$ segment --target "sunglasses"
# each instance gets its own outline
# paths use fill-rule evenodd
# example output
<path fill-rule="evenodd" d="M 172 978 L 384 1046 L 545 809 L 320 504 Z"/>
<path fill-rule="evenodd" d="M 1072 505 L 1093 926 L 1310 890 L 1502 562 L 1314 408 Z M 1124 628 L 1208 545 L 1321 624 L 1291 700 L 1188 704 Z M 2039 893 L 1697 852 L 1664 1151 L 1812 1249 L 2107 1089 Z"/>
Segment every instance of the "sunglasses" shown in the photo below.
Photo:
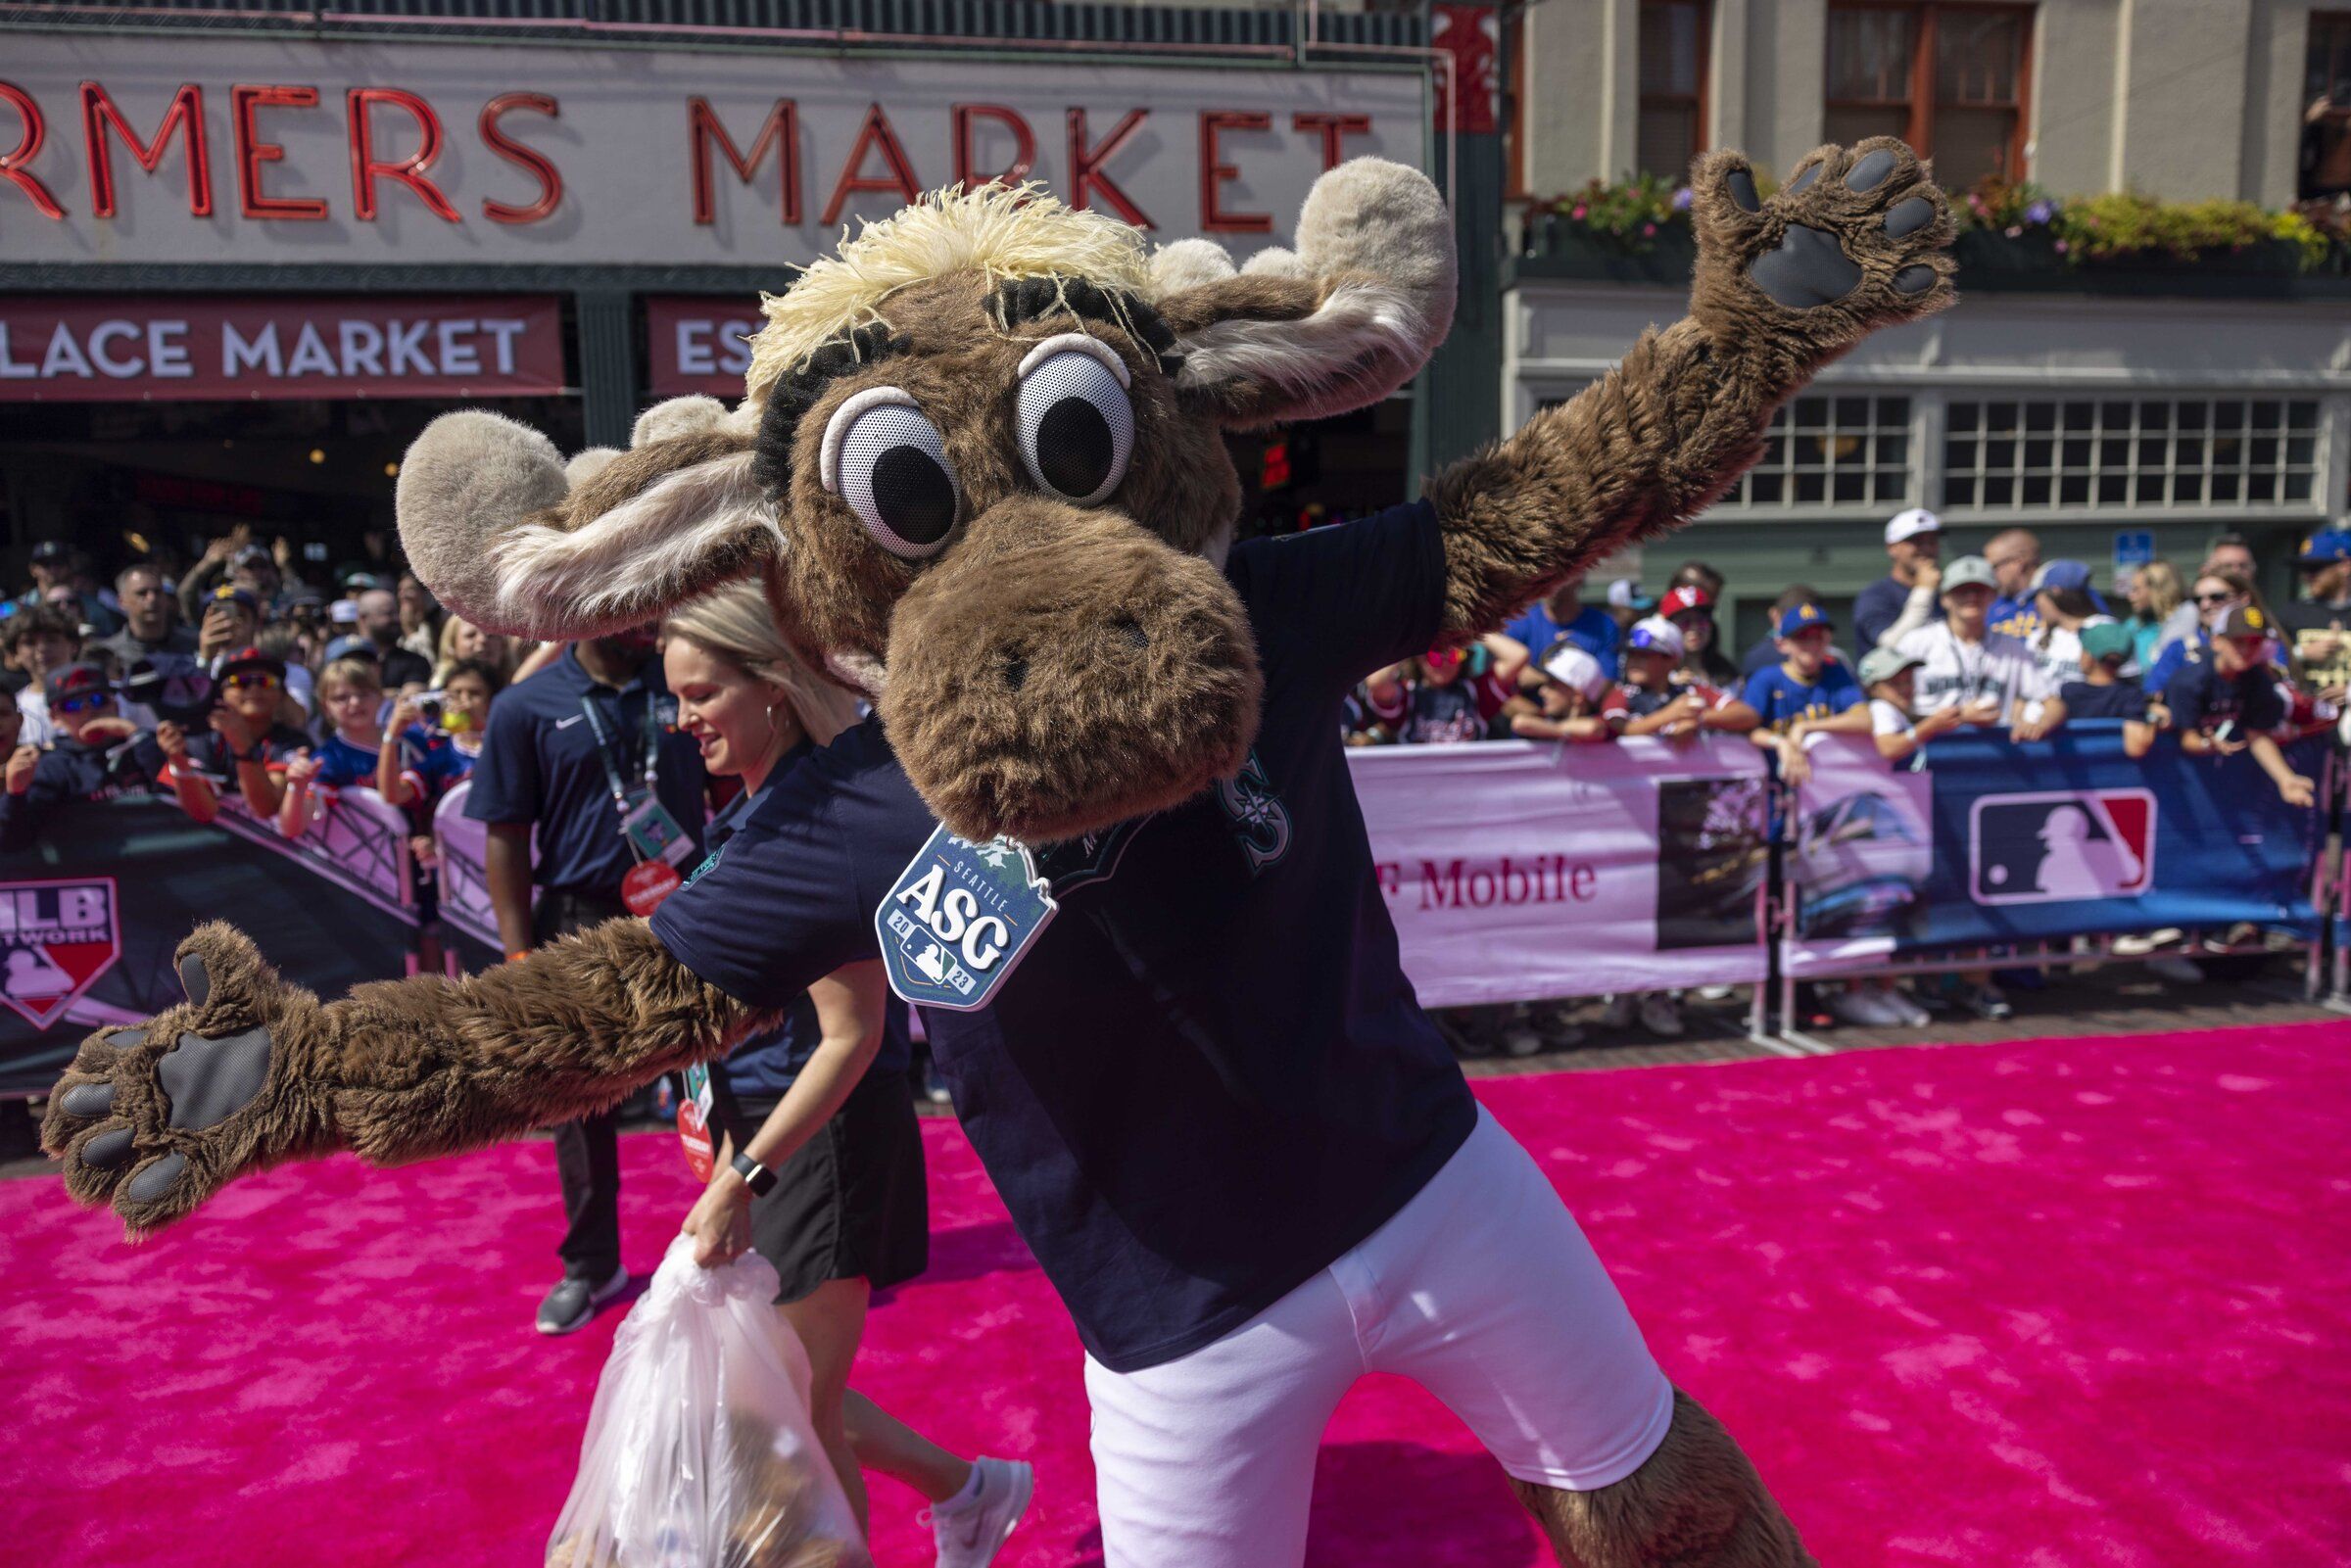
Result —
<path fill-rule="evenodd" d="M 112 704 L 113 698 L 111 693 L 99 692 L 62 699 L 53 705 L 55 711 L 62 714 L 75 714 Z"/>
<path fill-rule="evenodd" d="M 256 689 L 272 690 L 277 689 L 281 683 L 277 677 L 264 673 L 240 673 L 226 676 L 221 684 L 226 690 Z"/>
<path fill-rule="evenodd" d="M 2199 604 L 2214 605 L 2231 602 L 2235 596 L 2232 593 L 2223 592 L 2221 593 L 2198 594 L 2193 596 L 2195 602 Z"/>

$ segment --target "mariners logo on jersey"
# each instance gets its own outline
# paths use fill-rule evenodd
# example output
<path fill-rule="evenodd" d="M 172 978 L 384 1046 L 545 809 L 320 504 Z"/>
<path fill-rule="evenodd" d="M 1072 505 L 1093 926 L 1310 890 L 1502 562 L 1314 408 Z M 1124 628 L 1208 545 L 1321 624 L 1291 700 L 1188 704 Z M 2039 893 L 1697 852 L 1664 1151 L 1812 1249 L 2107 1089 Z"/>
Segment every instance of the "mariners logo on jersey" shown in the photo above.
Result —
<path fill-rule="evenodd" d="M 0 882 L 0 1000 L 42 1029 L 54 1023 L 118 961 L 121 950 L 115 879 L 97 878 L 69 880 Z"/>
<path fill-rule="evenodd" d="M 1970 894 L 1979 905 L 1998 905 L 2135 897 L 2147 891 L 2152 881 L 2157 805 L 2154 793 L 2141 787 L 2091 791 L 2049 791 L 1983 796 L 1972 804 L 1970 837 Z"/>
<path fill-rule="evenodd" d="M 1284 858 L 1291 840 L 1291 822 L 1285 805 L 1271 786 L 1256 751 L 1252 748 L 1242 769 L 1231 781 L 1220 781 L 1216 786 L 1217 798 L 1242 847 L 1252 876 Z"/>
<path fill-rule="evenodd" d="M 938 827 L 901 875 L 874 917 L 890 987 L 909 1004 L 971 1012 L 986 1005 L 1053 917 L 1058 909 L 1027 847 L 1005 837 L 975 843 Z"/>

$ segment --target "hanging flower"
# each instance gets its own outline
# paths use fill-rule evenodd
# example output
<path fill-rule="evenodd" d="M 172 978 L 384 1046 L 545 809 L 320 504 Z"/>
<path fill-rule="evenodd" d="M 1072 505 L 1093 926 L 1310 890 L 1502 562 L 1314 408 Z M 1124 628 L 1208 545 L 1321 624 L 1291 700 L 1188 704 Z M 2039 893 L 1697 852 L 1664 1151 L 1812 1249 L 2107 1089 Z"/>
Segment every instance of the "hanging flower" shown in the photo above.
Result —
<path fill-rule="evenodd" d="M 1656 224 L 1653 222 L 1645 222 L 1641 231 L 1644 237 L 1654 237 L 1656 232 Z"/>
<path fill-rule="evenodd" d="M 2024 215 L 2028 223 L 2036 225 L 2047 225 L 2055 215 L 2055 206 L 2046 199 L 2033 202 L 2027 209 Z"/>
<path fill-rule="evenodd" d="M 1586 217 L 1588 209 L 1584 206 L 1579 204 L 1572 209 L 1570 214 L 1571 218 L 1580 220 Z"/>
<path fill-rule="evenodd" d="M 1686 212 L 1691 208 L 1694 198 L 1694 190 L 1688 186 L 1683 186 L 1677 189 L 1672 199 L 1672 209 L 1677 212 Z"/>

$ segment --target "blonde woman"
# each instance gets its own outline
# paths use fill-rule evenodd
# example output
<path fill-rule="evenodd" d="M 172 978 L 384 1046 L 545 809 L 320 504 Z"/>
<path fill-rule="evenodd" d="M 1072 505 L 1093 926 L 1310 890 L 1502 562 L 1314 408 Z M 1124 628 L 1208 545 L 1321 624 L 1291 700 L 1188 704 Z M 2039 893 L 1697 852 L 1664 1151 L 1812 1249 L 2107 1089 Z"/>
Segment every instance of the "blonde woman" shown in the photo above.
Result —
<path fill-rule="evenodd" d="M 982 1568 L 992 1561 L 1028 1504 L 1033 1484 L 1030 1465 L 987 1458 L 969 1463 L 918 1435 L 846 1387 L 873 1290 L 910 1280 L 927 1266 L 928 1219 L 923 1155 L 908 1083 L 909 1054 L 902 1019 L 891 1019 L 880 962 L 849 964 L 811 987 L 777 1033 L 745 1041 L 710 1069 L 714 1128 L 722 1133 L 711 1180 L 684 1225 L 705 1266 L 754 1249 L 775 1266 L 782 1285 L 776 1307 L 809 1352 L 813 1418 L 862 1526 L 868 1514 L 860 1465 L 897 1477 L 930 1498 L 941 1568 Z M 768 784 L 860 719 L 856 698 L 803 664 L 778 635 L 762 593 L 743 583 L 687 605 L 666 622 L 663 666 L 683 731 L 698 742 L 708 774 L 741 778 L 744 792 L 709 824 L 704 842 L 713 857 L 757 813 Z"/>
<path fill-rule="evenodd" d="M 2156 559 L 2141 565 L 2133 576 L 2129 593 L 2131 615 L 2125 623 L 2134 637 L 2134 663 L 2142 670 L 2150 667 L 2163 641 L 2192 634 L 2193 608 L 2187 605 L 2187 590 L 2177 569 L 2167 560 Z"/>
<path fill-rule="evenodd" d="M 445 689 L 452 672 L 460 661 L 477 661 L 498 671 L 503 686 L 512 680 L 519 651 L 504 635 L 484 630 L 453 614 L 444 619 L 438 638 L 432 686 Z"/>

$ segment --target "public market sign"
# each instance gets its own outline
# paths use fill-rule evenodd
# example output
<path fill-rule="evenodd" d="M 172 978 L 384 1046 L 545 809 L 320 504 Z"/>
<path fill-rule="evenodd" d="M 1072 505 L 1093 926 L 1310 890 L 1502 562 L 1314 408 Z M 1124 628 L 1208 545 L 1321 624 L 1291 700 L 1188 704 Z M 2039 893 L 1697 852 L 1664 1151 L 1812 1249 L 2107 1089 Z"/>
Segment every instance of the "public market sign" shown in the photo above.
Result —
<path fill-rule="evenodd" d="M 564 384 L 559 304 L 552 296 L 319 297 L 262 295 L 225 299 L 158 293 L 138 296 L 54 295 L 0 297 L 0 403 L 403 397 L 506 397 L 560 393 Z"/>
<path fill-rule="evenodd" d="M 325 41 L 271 37 L 0 31 L 0 262 L 759 264 L 804 262 L 834 246 L 843 223 L 887 214 L 928 188 L 998 178 L 1037 180 L 1071 205 L 1109 212 L 1167 240 L 1207 233 L 1240 254 L 1284 240 L 1312 180 L 1337 161 L 1367 154 L 1424 164 L 1423 79 L 1414 71 L 1293 70 L 1192 62 L 1133 66 L 422 42 Z"/>

